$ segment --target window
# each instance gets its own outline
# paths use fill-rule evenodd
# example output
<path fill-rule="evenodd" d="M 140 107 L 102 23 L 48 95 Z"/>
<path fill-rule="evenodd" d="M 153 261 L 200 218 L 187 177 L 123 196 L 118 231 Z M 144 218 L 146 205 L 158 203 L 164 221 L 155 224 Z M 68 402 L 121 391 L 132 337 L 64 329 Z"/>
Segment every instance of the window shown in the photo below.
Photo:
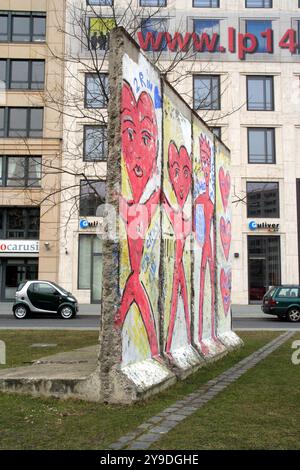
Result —
<path fill-rule="evenodd" d="M 113 4 L 113 0 L 87 0 L 87 5 L 100 6 L 111 6 Z"/>
<path fill-rule="evenodd" d="M 104 108 L 107 106 L 108 98 L 108 75 L 103 73 L 99 74 L 86 74 L 85 87 L 85 107 L 90 108 Z"/>
<path fill-rule="evenodd" d="M 15 206 L 13 207 L 0 208 L 0 237 L 6 239 L 13 239 L 17 238 L 30 239 L 39 239 L 40 212 L 40 208 L 17 207 Z"/>
<path fill-rule="evenodd" d="M 106 126 L 84 126 L 84 150 L 83 155 L 85 161 L 102 161 L 107 159 L 107 153 L 108 149 L 107 140 L 107 130 Z"/>
<path fill-rule="evenodd" d="M 161 33 L 168 32 L 168 20 L 164 18 L 149 18 L 145 20 L 142 20 L 141 25 L 141 29 L 144 39 L 146 39 L 147 33 L 152 33 L 153 42 L 155 42 L 157 38 L 158 33 Z M 161 51 L 166 51 L 167 49 L 167 42 L 165 38 L 163 36 L 159 49 Z M 152 47 L 150 42 L 147 49 L 148 51 L 152 50 Z"/>
<path fill-rule="evenodd" d="M 251 111 L 257 110 L 258 111 L 274 111 L 274 96 L 273 89 L 274 91 L 273 81 L 273 77 L 269 77 L 249 76 L 247 79 L 247 109 Z"/>
<path fill-rule="evenodd" d="M 4 86 L 6 89 L 6 80 L 7 80 L 6 76 L 7 72 L 7 68 L 6 66 L 7 62 L 6 59 L 0 59 L 0 85 L 2 90 Z"/>
<path fill-rule="evenodd" d="M 276 182 L 247 182 L 247 217 L 266 218 L 279 218 L 279 184 Z"/>
<path fill-rule="evenodd" d="M 5 135 L 5 108 L 0 108 L 0 137 L 4 137 Z"/>
<path fill-rule="evenodd" d="M 43 108 L 11 108 L 5 107 L 7 108 L 0 108 L 0 137 L 30 137 L 35 138 L 42 137 L 43 131 Z"/>
<path fill-rule="evenodd" d="M 31 137 L 35 138 L 42 137 L 43 131 L 43 108 L 23 108 L 20 107 L 16 108 L 0 108 L 0 133 L 0 137 Z M 1 127 L 2 123 L 4 127 Z"/>
<path fill-rule="evenodd" d="M 219 0 L 193 0 L 193 7 L 206 8 L 219 8 L 220 4 L 219 5 Z"/>
<path fill-rule="evenodd" d="M 5 81 L 6 88 L 11 89 L 44 89 L 45 62 L 42 60 L 9 60 L 0 60 L 0 80 Z"/>
<path fill-rule="evenodd" d="M 264 53 L 264 52 L 268 52 L 267 45 L 267 39 L 261 36 L 261 33 L 265 33 L 268 29 L 272 29 L 272 21 L 270 20 L 246 20 L 246 32 L 252 34 L 257 38 L 258 44 L 257 48 L 255 52 Z"/>
<path fill-rule="evenodd" d="M 200 76 L 194 76 L 194 109 L 199 110 L 203 109 L 210 110 L 220 110 L 220 77 L 211 75 L 202 75 Z"/>
<path fill-rule="evenodd" d="M 28 156 L 0 156 L 0 167 L 2 170 L 2 177 L 0 180 L 0 185 L 10 187 L 39 187 L 41 183 L 42 169 L 42 158 L 39 156 L 30 157 Z"/>
<path fill-rule="evenodd" d="M 167 6 L 167 0 L 140 0 L 140 6 L 152 6 L 156 7 L 161 6 Z"/>
<path fill-rule="evenodd" d="M 283 297 L 287 298 L 292 297 L 299 297 L 299 289 L 297 288 L 281 288 L 278 292 L 278 297 Z"/>
<path fill-rule="evenodd" d="M 28 291 L 36 294 L 47 295 L 52 295 L 56 293 L 57 292 L 55 288 L 48 284 L 44 283 L 34 283 L 29 286 Z"/>
<path fill-rule="evenodd" d="M 211 129 L 214 135 L 216 135 L 221 141 L 222 135 L 221 137 L 222 131 L 221 133 L 222 129 L 221 127 L 212 127 Z"/>
<path fill-rule="evenodd" d="M 218 50 L 220 38 L 220 22 L 219 20 L 211 19 L 197 19 L 195 20 L 194 21 L 194 32 L 201 36 L 201 35 L 205 34 L 207 34 L 212 43 L 213 36 L 217 34 L 218 38 L 215 44 L 214 48 L 214 52 L 217 52 Z M 208 51 L 207 44 L 203 44 L 203 51 Z"/>
<path fill-rule="evenodd" d="M 276 159 L 275 156 L 275 128 L 248 128 L 248 163 L 263 164 L 274 164 Z"/>
<path fill-rule="evenodd" d="M 46 38 L 46 14 L 37 12 L 0 12 L 0 42 L 44 42 Z"/>
<path fill-rule="evenodd" d="M 89 45 L 92 50 L 101 50 L 105 51 L 109 49 L 109 33 L 112 29 L 116 27 L 116 23 L 115 19 L 102 17 L 101 18 L 97 17 L 98 18 L 89 18 Z"/>
<path fill-rule="evenodd" d="M 245 8 L 271 8 L 273 7 L 272 2 L 273 4 L 272 0 L 246 0 Z"/>
<path fill-rule="evenodd" d="M 79 237 L 78 274 L 78 289 L 87 289 L 91 290 L 91 302 L 96 303 L 101 302 L 102 286 L 102 240 L 96 235 L 81 234 Z"/>
<path fill-rule="evenodd" d="M 105 203 L 105 199 L 106 183 L 103 181 L 98 181 L 90 180 L 88 181 L 84 180 L 80 182 L 80 216 L 91 216 L 95 218 L 98 206 Z"/>

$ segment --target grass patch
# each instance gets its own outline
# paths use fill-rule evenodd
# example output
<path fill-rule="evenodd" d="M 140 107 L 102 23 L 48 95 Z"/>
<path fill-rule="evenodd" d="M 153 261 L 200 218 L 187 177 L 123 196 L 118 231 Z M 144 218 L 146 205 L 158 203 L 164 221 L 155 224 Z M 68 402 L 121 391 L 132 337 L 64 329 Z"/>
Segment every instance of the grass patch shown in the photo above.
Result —
<path fill-rule="evenodd" d="M 0 449 L 105 449 L 111 443 L 166 407 L 190 393 L 194 391 L 210 379 L 218 375 L 271 340 L 278 336 L 277 332 L 244 332 L 240 334 L 245 342 L 245 347 L 215 363 L 202 369 L 184 381 L 177 384 L 158 395 L 146 401 L 129 406 L 111 406 L 100 404 L 88 403 L 81 401 L 34 398 L 27 396 L 0 394 Z M 25 338 L 29 331 L 16 331 L 14 335 L 14 344 L 24 341 L 27 345 L 36 342 L 58 342 L 59 336 L 63 340 L 76 333 L 80 336 L 83 343 L 86 334 L 93 345 L 92 335 L 96 333 L 85 332 L 60 332 L 56 331 L 38 332 L 30 332 L 36 336 L 34 340 L 32 335 L 29 342 Z M 26 352 L 28 358 L 34 353 L 30 350 Z M 187 436 L 191 435 L 189 426 Z"/>
<path fill-rule="evenodd" d="M 94 331 L 40 330 L 0 330 L 0 339 L 6 343 L 6 365 L 0 365 L 0 369 L 27 365 L 32 361 L 50 355 L 92 345 L 97 344 L 99 333 Z M 31 345 L 36 343 L 53 344 L 57 344 L 57 347 L 41 348 L 32 348 Z"/>
<path fill-rule="evenodd" d="M 197 450 L 206 449 L 225 449 L 236 450 L 249 449 L 280 450 L 289 449 L 300 450 L 300 445 L 299 435 L 300 425 L 299 392 L 300 388 L 300 366 L 293 365 L 291 361 L 292 350 L 291 345 L 293 341 L 300 339 L 300 335 L 295 335 L 293 338 L 248 372 L 200 410 L 175 428 L 156 444 L 152 449 L 177 449 Z"/>

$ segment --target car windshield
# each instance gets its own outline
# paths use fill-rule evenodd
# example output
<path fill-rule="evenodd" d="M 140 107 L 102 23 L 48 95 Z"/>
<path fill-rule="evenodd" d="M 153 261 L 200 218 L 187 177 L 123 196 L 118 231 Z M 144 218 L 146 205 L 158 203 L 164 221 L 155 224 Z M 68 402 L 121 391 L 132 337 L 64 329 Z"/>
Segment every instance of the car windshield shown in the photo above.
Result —
<path fill-rule="evenodd" d="M 51 281 L 51 284 L 62 292 L 63 294 L 67 295 L 71 294 L 70 293 L 60 286 L 54 282 Z"/>

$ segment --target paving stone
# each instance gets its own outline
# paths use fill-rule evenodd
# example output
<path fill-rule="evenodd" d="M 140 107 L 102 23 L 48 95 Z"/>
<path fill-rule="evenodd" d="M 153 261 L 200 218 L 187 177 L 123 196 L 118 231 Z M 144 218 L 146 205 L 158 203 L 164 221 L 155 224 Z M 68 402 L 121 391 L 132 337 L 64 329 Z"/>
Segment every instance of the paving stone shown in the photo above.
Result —
<path fill-rule="evenodd" d="M 192 411 L 186 408 L 184 409 L 183 409 L 177 412 L 179 413 L 176 414 L 184 416 L 187 417 L 185 416 L 189 416 L 194 412 L 192 409 Z"/>
<path fill-rule="evenodd" d="M 173 406 L 175 407 L 170 407 L 165 409 L 164 412 L 173 413 L 175 411 L 176 411 L 180 408 L 182 407 L 179 406 Z"/>
<path fill-rule="evenodd" d="M 187 416 L 177 414 L 173 414 L 168 417 L 168 420 L 179 422 L 185 419 L 186 417 Z"/>
<path fill-rule="evenodd" d="M 158 426 L 151 429 L 151 433 L 152 432 L 156 434 L 166 434 L 171 428 L 171 427 L 167 425 L 165 421 L 164 422 L 161 426 Z"/>
<path fill-rule="evenodd" d="M 144 434 L 138 438 L 135 442 L 151 442 L 151 443 L 156 441 L 161 437 L 157 434 L 159 433 L 151 434 L 153 433 L 147 433 L 149 434 Z"/>
<path fill-rule="evenodd" d="M 116 443 L 113 444 L 109 446 L 109 450 L 120 450 L 124 448 L 124 444 L 116 442 Z"/>
<path fill-rule="evenodd" d="M 135 432 L 128 434 L 122 437 L 117 441 L 120 443 L 127 443 L 133 440 L 142 433 L 140 432 Z"/>
<path fill-rule="evenodd" d="M 146 423 L 142 423 L 140 426 L 139 425 L 137 429 L 141 430 L 145 430 L 150 428 L 151 427 L 153 423 L 144 422 Z"/>
<path fill-rule="evenodd" d="M 162 419 L 162 417 L 158 415 L 155 416 L 147 420 L 147 423 L 152 423 L 156 424 L 160 422 Z"/>
<path fill-rule="evenodd" d="M 137 442 L 137 441 L 133 443 L 125 450 L 145 450 L 149 448 L 149 442 Z"/>

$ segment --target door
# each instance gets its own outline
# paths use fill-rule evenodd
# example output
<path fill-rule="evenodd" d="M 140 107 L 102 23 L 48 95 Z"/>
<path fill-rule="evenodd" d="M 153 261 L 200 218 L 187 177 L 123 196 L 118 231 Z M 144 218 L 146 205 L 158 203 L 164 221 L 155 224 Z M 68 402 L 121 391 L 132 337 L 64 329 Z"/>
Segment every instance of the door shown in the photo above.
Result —
<path fill-rule="evenodd" d="M 91 303 L 101 303 L 102 283 L 102 240 L 97 237 L 94 237 L 93 242 L 92 262 L 91 283 Z"/>
<path fill-rule="evenodd" d="M 57 290 L 49 284 L 45 283 L 34 283 L 29 286 L 28 291 L 28 297 L 32 304 L 36 309 L 54 312 L 57 311 L 61 300 L 61 296 Z"/>
<path fill-rule="evenodd" d="M 19 283 L 25 280 L 32 280 L 37 278 L 38 274 L 38 259 L 33 259 L 9 258 L 3 261 L 3 274 L 4 300 L 12 300 L 15 295 L 16 289 Z"/>
<path fill-rule="evenodd" d="M 275 286 L 281 284 L 281 271 L 280 248 L 280 236 L 248 236 L 248 266 L 249 288 L 249 303 L 260 303 L 264 295 L 270 286 Z"/>
<path fill-rule="evenodd" d="M 260 302 L 264 295 L 266 291 L 267 287 L 266 264 L 266 258 L 264 257 L 261 258 L 253 256 L 249 256 L 249 286 L 250 302 Z"/>

